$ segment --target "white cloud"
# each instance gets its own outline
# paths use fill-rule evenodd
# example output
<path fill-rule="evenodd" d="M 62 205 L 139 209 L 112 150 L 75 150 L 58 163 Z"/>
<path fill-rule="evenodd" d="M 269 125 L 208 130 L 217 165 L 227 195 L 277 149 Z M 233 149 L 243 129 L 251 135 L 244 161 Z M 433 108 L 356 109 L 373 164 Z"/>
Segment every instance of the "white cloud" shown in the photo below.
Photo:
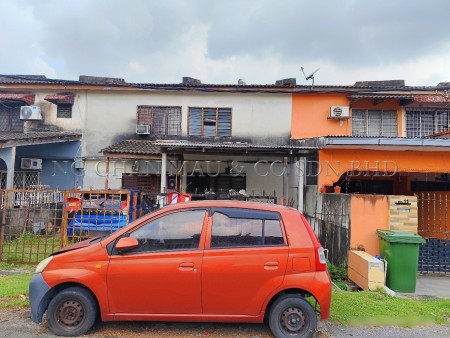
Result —
<path fill-rule="evenodd" d="M 439 82 L 450 81 L 449 58 L 450 2 L 446 0 L 397 0 L 328 2 L 312 0 L 252 0 L 242 1 L 176 0 L 154 1 L 137 0 L 126 2 L 120 0 L 72 1 L 40 0 L 20 0 L 0 2 L 0 43 L 3 48 L 0 54 L 0 74 L 42 74 L 63 79 L 77 79 L 79 75 L 90 75 L 120 77 L 129 82 L 179 83 L 184 75 L 198 78 L 204 83 L 236 83 L 239 78 L 244 78 L 248 84 L 267 84 L 283 78 L 296 77 L 298 84 L 308 84 L 300 70 L 301 65 L 308 71 L 321 67 L 315 78 L 317 84 L 352 84 L 357 80 L 404 79 L 408 85 L 433 85 Z"/>

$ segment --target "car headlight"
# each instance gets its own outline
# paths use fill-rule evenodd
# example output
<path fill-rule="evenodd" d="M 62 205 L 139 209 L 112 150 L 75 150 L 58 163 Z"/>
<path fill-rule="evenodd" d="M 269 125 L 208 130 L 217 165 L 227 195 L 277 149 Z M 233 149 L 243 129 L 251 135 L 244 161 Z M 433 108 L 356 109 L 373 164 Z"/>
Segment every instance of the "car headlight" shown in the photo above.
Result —
<path fill-rule="evenodd" d="M 53 258 L 53 256 L 49 256 L 40 262 L 37 266 L 35 270 L 35 273 L 39 273 L 43 272 L 46 267 L 50 262 Z"/>

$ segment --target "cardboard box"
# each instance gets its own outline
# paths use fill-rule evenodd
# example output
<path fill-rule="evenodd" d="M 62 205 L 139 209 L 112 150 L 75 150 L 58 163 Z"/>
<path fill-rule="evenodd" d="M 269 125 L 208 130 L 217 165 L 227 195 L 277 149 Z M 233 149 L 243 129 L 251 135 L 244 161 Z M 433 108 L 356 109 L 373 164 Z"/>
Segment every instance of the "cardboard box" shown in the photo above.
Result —
<path fill-rule="evenodd" d="M 364 290 L 371 290 L 373 291 L 383 287 L 385 283 L 384 263 L 371 255 L 363 251 L 355 251 L 353 250 L 349 252 L 348 261 L 348 278 Z"/>

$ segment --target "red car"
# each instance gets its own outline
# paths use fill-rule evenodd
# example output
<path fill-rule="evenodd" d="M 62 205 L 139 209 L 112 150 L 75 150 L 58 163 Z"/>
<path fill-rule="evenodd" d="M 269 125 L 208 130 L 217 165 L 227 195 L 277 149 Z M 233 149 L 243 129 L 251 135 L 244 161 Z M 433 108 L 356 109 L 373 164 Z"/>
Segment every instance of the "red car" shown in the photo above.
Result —
<path fill-rule="evenodd" d="M 317 315 L 313 303 L 320 309 L 320 317 L 325 320 L 330 316 L 331 282 L 327 272 L 324 251 L 306 220 L 297 210 L 277 205 L 236 201 L 200 201 L 172 205 L 137 220 L 107 238 L 94 238 L 65 248 L 51 255 L 39 264 L 30 284 L 30 299 L 33 322 L 41 322 L 45 311 L 49 329 L 57 335 L 74 336 L 83 334 L 91 328 L 99 315 L 102 321 L 181 321 L 204 322 L 244 322 L 263 323 L 266 319 L 275 337 L 311 337 L 317 326 Z"/>

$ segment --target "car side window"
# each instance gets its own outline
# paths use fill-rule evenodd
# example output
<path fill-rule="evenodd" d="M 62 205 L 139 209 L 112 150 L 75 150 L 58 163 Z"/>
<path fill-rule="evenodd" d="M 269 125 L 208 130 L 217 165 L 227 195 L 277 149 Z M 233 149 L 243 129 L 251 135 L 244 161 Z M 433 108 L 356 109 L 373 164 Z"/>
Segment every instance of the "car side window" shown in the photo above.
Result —
<path fill-rule="evenodd" d="M 267 217 L 272 219 L 266 219 L 262 213 L 253 216 L 247 213 L 225 213 L 217 210 L 213 215 L 211 242 L 211 248 L 230 247 L 245 247 L 260 246 L 281 245 L 285 244 L 281 226 L 280 220 L 275 217 Z"/>
<path fill-rule="evenodd" d="M 142 252 L 168 250 L 176 250 L 195 249 L 199 247 L 199 243 L 206 210 L 188 210 L 172 213 L 151 221 L 138 229 L 130 233 L 130 237 L 136 238 L 140 243 L 140 247 L 128 252 Z"/>

